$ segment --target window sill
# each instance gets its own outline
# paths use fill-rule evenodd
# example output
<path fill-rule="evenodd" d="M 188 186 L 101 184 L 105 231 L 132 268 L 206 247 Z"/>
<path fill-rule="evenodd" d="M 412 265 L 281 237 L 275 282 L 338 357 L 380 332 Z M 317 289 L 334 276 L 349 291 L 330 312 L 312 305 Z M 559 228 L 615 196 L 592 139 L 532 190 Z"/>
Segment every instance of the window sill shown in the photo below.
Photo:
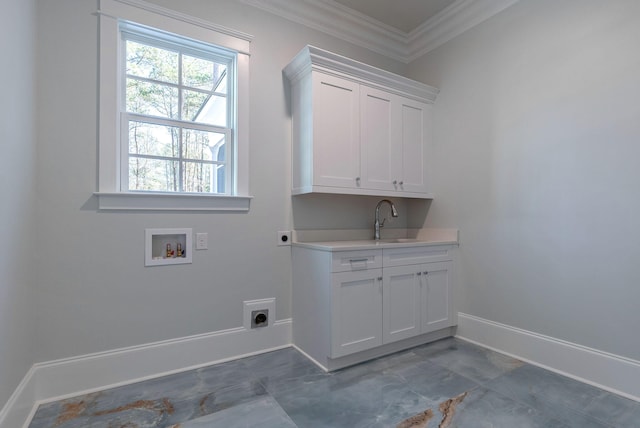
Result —
<path fill-rule="evenodd" d="M 172 193 L 103 192 L 94 192 L 98 200 L 98 210 L 103 211 L 168 211 L 181 212 L 185 211 L 234 212 L 249 212 L 251 196 L 206 195 L 200 194 Z"/>

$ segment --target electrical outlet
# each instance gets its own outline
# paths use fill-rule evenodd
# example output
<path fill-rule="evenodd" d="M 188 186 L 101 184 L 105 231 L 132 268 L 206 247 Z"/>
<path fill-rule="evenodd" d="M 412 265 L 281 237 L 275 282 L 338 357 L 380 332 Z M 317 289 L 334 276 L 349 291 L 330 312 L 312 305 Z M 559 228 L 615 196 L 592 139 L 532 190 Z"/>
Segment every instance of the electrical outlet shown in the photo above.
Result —
<path fill-rule="evenodd" d="M 291 245 L 291 241 L 292 233 L 291 231 L 278 231 L 277 234 L 277 245 L 280 246 L 287 246 Z"/>
<path fill-rule="evenodd" d="M 208 234 L 206 233 L 196 233 L 196 250 L 207 250 L 208 248 Z"/>

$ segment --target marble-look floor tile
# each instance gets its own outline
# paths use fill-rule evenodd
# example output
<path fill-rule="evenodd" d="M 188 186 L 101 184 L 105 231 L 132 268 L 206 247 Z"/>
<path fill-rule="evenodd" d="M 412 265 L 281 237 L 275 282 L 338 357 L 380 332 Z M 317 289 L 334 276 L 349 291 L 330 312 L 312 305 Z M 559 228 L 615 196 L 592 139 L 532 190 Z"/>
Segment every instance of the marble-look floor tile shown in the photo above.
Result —
<path fill-rule="evenodd" d="M 630 412 L 620 416 L 616 418 L 615 423 L 616 428 L 640 428 L 640 403 L 636 403 L 633 410 Z"/>
<path fill-rule="evenodd" d="M 493 391 L 483 388 L 477 388 L 469 393 L 467 397 L 458 405 L 448 427 L 455 428 L 564 428 L 564 425 L 554 420 L 544 413 L 523 404 L 519 403 Z"/>
<path fill-rule="evenodd" d="M 265 395 L 266 391 L 260 382 L 241 379 L 240 383 L 207 381 L 207 375 L 203 380 L 197 370 L 185 373 L 120 387 L 40 406 L 29 428 L 72 428 L 125 426 L 133 421 L 140 426 L 160 427 L 212 413 L 222 409 L 243 403 Z"/>
<path fill-rule="evenodd" d="M 629 399 L 612 394 L 605 391 L 602 395 L 594 399 L 584 411 L 587 414 L 603 422 L 622 428 L 640 428 L 640 404 Z"/>
<path fill-rule="evenodd" d="M 413 349 L 416 354 L 427 358 L 429 361 L 447 368 L 452 371 L 479 382 L 488 381 L 523 365 L 523 362 L 514 358 L 489 350 L 455 338 L 448 338 Z"/>
<path fill-rule="evenodd" d="M 544 412 L 568 426 L 578 428 L 588 427 L 621 426 L 623 420 L 632 414 L 637 403 L 614 395 L 592 386 L 531 365 L 526 365 L 491 381 L 486 383 L 485 386 L 506 396 Z"/>
<path fill-rule="evenodd" d="M 470 428 L 484 427 L 607 428 L 640 428 L 640 404 L 496 353 L 456 339 L 446 339 L 326 374 L 292 347 L 281 350 L 43 405 L 37 411 L 29 428 L 152 428 L 243 427 L 263 426 L 268 427 L 393 428 L 406 419 L 431 409 L 433 416 L 428 427 L 438 428 L 444 416 L 438 406 L 451 398 L 467 393 L 457 407 L 447 427 Z"/>
<path fill-rule="evenodd" d="M 468 390 L 475 388 L 477 384 L 444 368 L 421 360 L 411 353 L 405 353 L 382 360 L 378 360 L 345 369 L 324 377 L 308 378 L 299 378 L 287 383 L 281 383 L 269 391 L 296 423 L 302 427 L 387 427 L 394 426 L 403 420 L 428 408 L 436 408 L 443 401 Z"/>
<path fill-rule="evenodd" d="M 247 371 L 253 378 L 257 379 L 268 389 L 270 384 L 276 383 L 307 376 L 322 376 L 327 374 L 293 347 L 269 353 L 250 357 L 244 359 L 244 363 Z"/>
<path fill-rule="evenodd" d="M 410 407 L 414 405 L 416 410 L 420 408 L 420 396 L 407 388 L 406 382 L 396 375 L 377 374 L 379 375 L 365 376 L 358 380 L 347 376 L 329 376 L 302 382 L 293 382 L 289 385 L 281 384 L 278 389 L 271 393 L 296 424 L 301 427 L 366 427 L 376 420 L 377 414 L 395 403 L 401 403 Z"/>
<path fill-rule="evenodd" d="M 432 403 L 436 404 L 470 390 L 476 387 L 477 383 L 446 368 L 435 365 L 429 362 L 424 361 L 408 367 L 393 371 L 393 373 L 403 378 L 411 389 L 427 399 Z"/>
<path fill-rule="evenodd" d="M 289 417 L 273 398 L 268 396 L 239 405 L 224 409 L 211 414 L 167 427 L 170 428 L 210 428 L 214 427 L 235 428 L 252 428 L 257 427 L 280 428 L 298 428 Z"/>

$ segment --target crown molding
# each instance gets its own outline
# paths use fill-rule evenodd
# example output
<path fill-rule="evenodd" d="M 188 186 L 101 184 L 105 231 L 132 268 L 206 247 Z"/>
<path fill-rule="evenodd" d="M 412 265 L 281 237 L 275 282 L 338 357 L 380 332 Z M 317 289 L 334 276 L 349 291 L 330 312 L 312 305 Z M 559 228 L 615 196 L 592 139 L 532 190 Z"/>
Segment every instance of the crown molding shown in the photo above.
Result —
<path fill-rule="evenodd" d="M 328 34 L 398 61 L 408 63 L 425 54 L 517 2 L 519 0 L 458 0 L 410 33 L 404 32 L 344 6 L 332 0 L 238 0 L 241 2 L 269 12 L 289 20 Z"/>
<path fill-rule="evenodd" d="M 269 12 L 286 19 L 325 33 L 404 63 L 410 52 L 406 43 L 407 34 L 330 0 L 238 0 L 241 2 Z"/>
<path fill-rule="evenodd" d="M 313 46 L 306 45 L 283 70 L 286 77 L 292 82 L 296 82 L 312 70 L 318 70 L 331 73 L 343 78 L 346 77 L 359 82 L 365 82 L 369 85 L 379 86 L 386 90 L 417 101 L 433 104 L 439 92 L 437 88 L 398 75 Z"/>
<path fill-rule="evenodd" d="M 519 1 L 520 0 L 458 0 L 422 24 L 407 35 L 409 46 L 408 62 L 413 61 L 479 24 Z"/>

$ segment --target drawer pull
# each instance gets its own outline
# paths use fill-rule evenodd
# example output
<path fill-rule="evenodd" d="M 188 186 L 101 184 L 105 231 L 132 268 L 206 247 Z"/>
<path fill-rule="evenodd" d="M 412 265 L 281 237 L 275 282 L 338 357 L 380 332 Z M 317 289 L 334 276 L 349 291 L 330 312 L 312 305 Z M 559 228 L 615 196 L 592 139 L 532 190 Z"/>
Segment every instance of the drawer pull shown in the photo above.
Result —
<path fill-rule="evenodd" d="M 350 259 L 350 263 L 359 263 L 366 262 L 370 259 L 366 258 L 361 258 L 363 259 Z"/>

